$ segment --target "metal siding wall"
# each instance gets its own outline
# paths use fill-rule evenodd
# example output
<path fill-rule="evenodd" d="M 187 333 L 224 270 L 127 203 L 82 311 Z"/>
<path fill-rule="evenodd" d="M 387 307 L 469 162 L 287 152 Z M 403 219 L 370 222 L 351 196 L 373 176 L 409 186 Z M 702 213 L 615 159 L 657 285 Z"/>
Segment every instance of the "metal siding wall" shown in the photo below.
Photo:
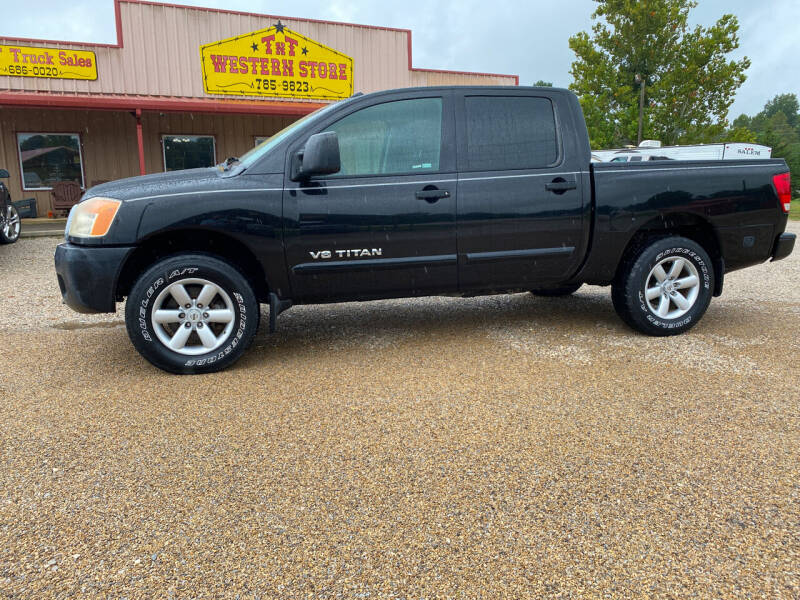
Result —
<path fill-rule="evenodd" d="M 85 47 L 96 52 L 98 67 L 98 81 L 81 81 L 0 76 L 0 90 L 19 90 L 70 93 L 118 94 L 186 97 L 209 97 L 203 91 L 199 49 L 200 45 L 273 26 L 275 19 L 246 15 L 206 11 L 198 8 L 153 5 L 121 2 L 121 8 L 124 48 Z M 316 23 L 288 18 L 281 20 L 287 27 L 353 57 L 355 91 L 369 92 L 413 85 L 462 84 L 513 85 L 514 77 L 491 77 L 463 74 L 438 74 L 422 71 L 408 71 L 407 32 L 332 23 Z M 70 48 L 69 44 L 46 44 L 50 47 Z M 23 44 L 31 46 L 44 45 L 31 42 Z M 220 98 L 235 98 L 235 96 L 212 96 Z"/>
<path fill-rule="evenodd" d="M 269 116 L 216 115 L 183 113 L 144 113 L 142 117 L 146 169 L 148 173 L 164 172 L 161 136 L 165 134 L 210 135 L 215 136 L 216 160 L 220 162 L 230 156 L 239 156 L 254 146 L 254 136 L 270 136 L 295 120 L 291 117 Z"/>
<path fill-rule="evenodd" d="M 38 109 L 0 109 L 0 167 L 9 170 L 11 177 L 7 182 L 13 200 L 36 197 L 40 216 L 45 216 L 52 206 L 50 191 L 22 191 L 16 137 L 17 132 L 80 133 L 85 183 L 89 188 L 95 180 L 111 180 L 138 175 L 138 154 L 134 119 L 128 112 L 42 110 Z M 161 134 L 206 134 L 215 136 L 217 158 L 218 162 L 230 156 L 239 156 L 254 146 L 254 136 L 270 136 L 293 121 L 293 117 L 192 114 L 188 113 L 144 113 L 142 117 L 147 173 L 163 172 Z"/>
<path fill-rule="evenodd" d="M 50 191 L 26 191 L 22 189 L 16 136 L 17 132 L 68 133 L 80 133 L 85 185 L 90 186 L 94 180 L 111 180 L 137 174 L 138 163 L 134 119 L 127 113 L 104 111 L 55 111 L 35 109 L 12 109 L 2 108 L 0 112 L 0 135 L 3 139 L 0 157 L 0 166 L 9 170 L 11 177 L 8 182 L 13 200 L 36 197 L 40 216 L 45 216 L 52 206 Z"/>

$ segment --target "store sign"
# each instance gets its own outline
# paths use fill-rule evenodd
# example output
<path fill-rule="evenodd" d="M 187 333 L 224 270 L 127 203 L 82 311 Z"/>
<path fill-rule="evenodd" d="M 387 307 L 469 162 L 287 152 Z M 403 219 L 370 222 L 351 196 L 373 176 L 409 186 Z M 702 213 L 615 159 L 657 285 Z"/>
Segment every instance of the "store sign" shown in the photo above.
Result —
<path fill-rule="evenodd" d="M 337 99 L 349 97 L 353 92 L 353 59 L 289 29 L 279 22 L 270 28 L 200 46 L 204 88 L 208 94 L 217 94 L 324 99 Z"/>
<path fill-rule="evenodd" d="M 96 80 L 97 76 L 96 56 L 94 52 L 79 50 L 5 45 L 0 45 L 0 75 L 63 79 Z"/>

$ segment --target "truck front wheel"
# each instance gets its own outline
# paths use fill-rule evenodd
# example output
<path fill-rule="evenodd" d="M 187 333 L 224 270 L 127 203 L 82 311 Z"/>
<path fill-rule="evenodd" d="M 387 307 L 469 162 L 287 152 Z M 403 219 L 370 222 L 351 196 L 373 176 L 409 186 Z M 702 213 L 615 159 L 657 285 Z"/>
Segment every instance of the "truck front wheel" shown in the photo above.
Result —
<path fill-rule="evenodd" d="M 643 333 L 654 336 L 668 336 L 685 332 L 695 325 L 707 310 L 712 296 L 714 277 L 713 267 L 709 256 L 699 244 L 687 238 L 674 236 L 660 239 L 645 245 L 638 253 L 633 253 L 621 267 L 617 277 L 612 286 L 612 300 L 617 313 L 627 324 Z"/>
<path fill-rule="evenodd" d="M 175 255 L 162 260 L 143 273 L 134 285 L 127 299 L 125 314 L 128 333 L 134 347 L 153 365 L 168 372 L 186 374 L 207 373 L 227 368 L 242 355 L 251 342 L 257 330 L 260 316 L 259 306 L 251 286 L 246 277 L 234 266 L 217 258 L 200 254 Z"/>

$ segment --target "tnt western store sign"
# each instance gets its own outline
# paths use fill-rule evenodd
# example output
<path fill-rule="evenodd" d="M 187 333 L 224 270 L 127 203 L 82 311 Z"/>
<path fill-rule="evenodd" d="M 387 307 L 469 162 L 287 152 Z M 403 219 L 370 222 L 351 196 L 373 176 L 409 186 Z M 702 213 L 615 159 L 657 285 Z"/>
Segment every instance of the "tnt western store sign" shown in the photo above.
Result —
<path fill-rule="evenodd" d="M 103 44 L 0 37 L 0 167 L 11 171 L 9 186 L 14 200 L 35 197 L 41 214 L 51 207 L 51 188 L 59 181 L 73 181 L 85 189 L 99 182 L 146 173 L 212 165 L 230 156 L 238 156 L 296 119 L 328 103 L 361 92 L 403 87 L 435 85 L 517 85 L 517 76 L 413 68 L 410 30 L 183 6 L 139 0 L 109 0 L 115 8 L 116 44 Z"/>

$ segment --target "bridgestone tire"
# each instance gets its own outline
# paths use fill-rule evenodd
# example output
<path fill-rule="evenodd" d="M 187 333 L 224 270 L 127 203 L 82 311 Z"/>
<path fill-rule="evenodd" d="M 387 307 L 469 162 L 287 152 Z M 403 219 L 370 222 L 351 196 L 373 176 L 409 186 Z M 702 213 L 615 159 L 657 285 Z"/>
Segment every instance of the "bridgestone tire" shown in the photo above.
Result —
<path fill-rule="evenodd" d="M 651 336 L 668 336 L 683 333 L 695 325 L 705 313 L 711 300 L 714 286 L 714 272 L 710 257 L 700 245 L 689 239 L 675 236 L 660 239 L 646 243 L 632 253 L 621 267 L 617 278 L 612 285 L 612 300 L 616 311 L 623 321 L 636 330 Z M 647 300 L 648 280 L 652 289 L 656 287 L 655 270 L 658 265 L 675 265 L 670 260 L 681 257 L 685 262 L 685 271 L 675 279 L 688 280 L 695 272 L 698 282 L 693 302 L 688 310 L 676 317 L 660 316 L 652 306 L 661 300 L 660 296 Z M 682 302 L 692 297 L 691 290 L 677 288 L 681 294 Z M 667 306 L 675 313 L 681 313 L 680 307 L 673 303 Z M 670 293 L 662 295 L 668 298 Z"/>
<path fill-rule="evenodd" d="M 577 291 L 583 284 L 572 284 L 559 287 L 551 288 L 537 288 L 530 290 L 530 293 L 536 296 L 547 297 L 559 297 L 571 295 Z"/>
<path fill-rule="evenodd" d="M 134 346 L 146 360 L 162 370 L 178 374 L 197 374 L 215 372 L 226 368 L 239 359 L 250 344 L 258 328 L 260 317 L 259 305 L 248 279 L 233 265 L 212 256 L 200 254 L 186 254 L 169 257 L 155 264 L 141 275 L 134 285 L 126 302 L 125 317 L 128 334 Z M 215 305 L 204 308 L 210 312 L 221 307 L 226 314 L 227 321 L 221 325 L 216 323 L 205 325 L 208 331 L 212 326 L 225 329 L 219 336 L 221 345 L 206 353 L 200 337 L 189 338 L 180 352 L 169 348 L 164 340 L 169 337 L 167 328 L 177 329 L 187 323 L 189 311 L 197 316 L 197 310 L 185 311 L 183 320 L 178 324 L 158 325 L 153 320 L 154 308 L 163 308 L 183 312 L 170 292 L 179 282 L 186 282 L 183 289 L 194 293 L 193 303 L 200 300 L 197 290 L 204 288 L 203 282 L 209 282 L 220 291 L 214 298 Z M 192 322 L 187 330 L 200 326 Z M 185 354 L 193 348 L 196 354 Z M 202 332 L 195 330 L 194 336 Z M 194 339 L 194 346 L 188 345 Z M 199 317 L 203 317 L 202 308 Z"/>

